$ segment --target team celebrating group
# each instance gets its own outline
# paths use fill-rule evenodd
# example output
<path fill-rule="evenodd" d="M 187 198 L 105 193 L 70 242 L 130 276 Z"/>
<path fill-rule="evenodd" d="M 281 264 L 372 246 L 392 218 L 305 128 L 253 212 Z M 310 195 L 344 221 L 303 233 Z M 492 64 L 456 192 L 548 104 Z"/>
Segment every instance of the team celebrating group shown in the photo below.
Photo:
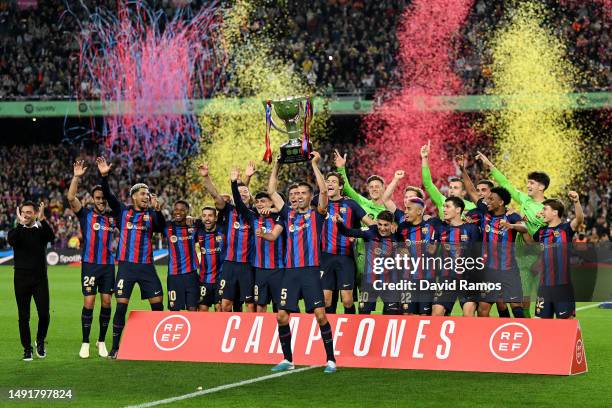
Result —
<path fill-rule="evenodd" d="M 569 222 L 563 201 L 543 196 L 551 180 L 544 172 L 534 172 L 527 174 L 527 194 L 516 189 L 482 152 L 476 156 L 489 171 L 492 180 L 482 179 L 474 185 L 464 167 L 464 157 L 455 158 L 463 177 L 450 179 L 447 198 L 434 186 L 429 169 L 429 144 L 421 148 L 423 185 L 439 217 L 427 216 L 425 194 L 418 186 L 406 186 L 401 210 L 390 198 L 406 173 L 398 170 L 388 185 L 376 174 L 367 179 L 368 199 L 351 188 L 346 173 L 346 156 L 334 151 L 336 170 L 324 176 L 319 169 L 320 154 L 311 151 L 310 160 L 319 194 L 305 181 L 292 184 L 287 190 L 288 202 L 277 189 L 280 161 L 274 162 L 267 189 L 252 196 L 247 185 L 256 172 L 253 162 L 248 165 L 242 178 L 239 168 L 230 170 L 231 194 L 221 194 L 212 181 L 206 163 L 198 166 L 203 185 L 215 203 L 200 210 L 199 217 L 190 217 L 190 204 L 183 199 L 173 203 L 171 220 L 166 220 L 161 210 L 163 203 L 141 182 L 130 188 L 131 205 L 122 204 L 110 190 L 108 179 L 112 167 L 103 157 L 96 160 L 102 182 L 91 189 L 92 206 L 83 206 L 77 195 L 80 180 L 87 170 L 84 161 L 76 161 L 67 198 L 80 223 L 83 238 L 82 287 L 84 303 L 81 315 L 83 339 L 79 356 L 89 358 L 90 331 L 96 294 L 101 293 L 100 332 L 96 345 L 99 356 L 116 358 L 131 293 L 137 282 L 143 299 L 148 299 L 152 310 L 163 310 L 163 289 L 153 263 L 153 233 L 161 233 L 167 239 L 168 253 L 167 301 L 169 310 L 266 312 L 270 303 L 277 314 L 279 338 L 285 359 L 271 370 L 282 371 L 294 369 L 291 346 L 290 313 L 300 311 L 300 299 L 306 312 L 315 314 L 327 356 L 326 373 L 336 372 L 331 325 L 325 315 L 335 312 L 339 300 L 346 314 L 374 312 L 380 297 L 384 314 L 449 315 L 458 299 L 463 315 L 486 317 L 495 303 L 500 317 L 529 317 L 529 299 L 537 284 L 536 316 L 546 318 L 571 318 L 575 313 L 568 252 L 573 236 L 584 220 L 577 192 L 567 194 L 574 207 L 575 217 Z M 377 258 L 394 256 L 399 253 L 415 258 L 448 259 L 468 256 L 481 257 L 484 268 L 460 271 L 441 263 L 420 262 L 411 270 L 376 271 Z M 380 293 L 374 280 L 426 281 L 435 290 L 421 288 Z M 458 280 L 498 283 L 497 290 L 461 290 L 450 284 Z M 112 349 L 108 353 L 104 342 L 111 315 L 111 295 L 116 297 Z M 113 236 L 118 233 L 117 251 L 112 250 Z M 508 208 L 512 199 L 517 205 L 515 209 Z M 119 266 L 115 277 L 115 261 Z"/>

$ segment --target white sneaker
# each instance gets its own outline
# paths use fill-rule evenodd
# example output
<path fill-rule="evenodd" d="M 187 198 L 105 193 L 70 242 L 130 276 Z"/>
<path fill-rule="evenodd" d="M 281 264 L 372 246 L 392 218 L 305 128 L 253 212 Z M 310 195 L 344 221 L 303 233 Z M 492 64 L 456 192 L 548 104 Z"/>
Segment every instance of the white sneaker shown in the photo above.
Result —
<path fill-rule="evenodd" d="M 104 358 L 108 357 L 108 352 L 105 344 L 106 343 L 97 341 L 96 344 L 97 349 L 98 347 L 98 353 L 100 357 L 104 357 Z"/>
<path fill-rule="evenodd" d="M 79 352 L 79 356 L 84 359 L 87 358 L 89 358 L 90 353 L 89 346 L 90 348 L 90 344 L 88 343 L 82 343 L 81 348 Z"/>
<path fill-rule="evenodd" d="M 336 363 L 332 361 L 327 361 L 326 368 L 325 366 L 324 373 L 335 373 L 336 371 Z"/>

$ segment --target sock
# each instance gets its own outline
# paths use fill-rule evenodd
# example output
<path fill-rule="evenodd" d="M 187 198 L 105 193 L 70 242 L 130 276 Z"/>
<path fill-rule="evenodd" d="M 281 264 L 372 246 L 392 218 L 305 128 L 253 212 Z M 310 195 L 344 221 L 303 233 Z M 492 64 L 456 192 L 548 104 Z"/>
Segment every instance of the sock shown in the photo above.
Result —
<path fill-rule="evenodd" d="M 279 339 L 282 349 L 285 360 L 292 362 L 291 338 L 291 333 L 289 324 L 283 326 L 279 325 L 278 327 Z"/>
<path fill-rule="evenodd" d="M 163 311 L 163 303 L 161 302 L 156 302 L 158 303 L 154 303 L 150 304 L 151 310 L 154 311 Z"/>
<path fill-rule="evenodd" d="M 507 307 L 505 310 L 500 310 L 498 307 L 498 313 L 499 317 L 504 318 L 509 318 L 510 316 L 510 311 Z"/>
<path fill-rule="evenodd" d="M 344 307 L 344 313 L 347 314 L 354 314 L 356 313 L 356 309 L 354 304 L 350 307 Z"/>
<path fill-rule="evenodd" d="M 91 330 L 91 326 L 93 318 L 93 309 L 88 309 L 84 307 L 82 309 L 81 321 L 82 327 L 82 343 L 89 343 L 90 332 Z"/>
<path fill-rule="evenodd" d="M 100 311 L 99 320 L 100 328 L 100 332 L 98 340 L 100 342 L 104 342 L 105 340 L 106 335 L 111 315 L 111 310 L 110 306 L 109 308 L 102 307 Z"/>
<path fill-rule="evenodd" d="M 326 314 L 335 314 L 336 312 L 336 307 L 332 305 L 333 306 L 326 307 L 325 310 Z"/>
<path fill-rule="evenodd" d="M 512 313 L 515 318 L 525 318 L 523 308 L 519 306 L 520 307 L 512 307 Z"/>
<path fill-rule="evenodd" d="M 327 357 L 327 361 L 331 361 L 335 362 L 334 352 L 333 347 L 334 347 L 333 343 L 332 330 L 331 326 L 329 322 L 325 324 L 320 326 L 321 335 L 324 345 Z"/>
<path fill-rule="evenodd" d="M 113 342 L 112 349 L 117 350 L 119 347 L 120 338 L 125 324 L 125 318 L 127 311 L 128 305 L 124 303 L 117 303 L 117 305 L 113 321 Z"/>

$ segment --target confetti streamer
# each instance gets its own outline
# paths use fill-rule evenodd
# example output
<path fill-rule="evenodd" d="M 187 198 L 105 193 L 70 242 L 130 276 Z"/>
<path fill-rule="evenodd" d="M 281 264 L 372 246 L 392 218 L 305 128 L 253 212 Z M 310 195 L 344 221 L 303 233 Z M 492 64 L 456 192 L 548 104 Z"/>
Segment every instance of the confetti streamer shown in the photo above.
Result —
<path fill-rule="evenodd" d="M 215 2 L 201 8 L 197 14 L 191 13 L 190 9 L 177 9 L 172 19 L 161 10 L 155 10 L 142 1 L 117 1 L 117 12 L 97 7 L 92 13 L 81 3 L 89 18 L 81 25 L 79 65 L 80 80 L 91 85 L 89 89 L 83 89 L 83 99 L 91 94 L 97 95 L 102 103 L 110 107 L 118 114 L 104 117 L 102 136 L 107 154 L 128 165 L 136 158 L 144 159 L 152 170 L 159 163 L 171 160 L 180 162 L 197 151 L 201 131 L 195 113 L 190 115 L 180 113 L 187 107 L 190 99 L 202 98 L 219 88 L 224 77 L 223 68 L 225 61 L 217 33 L 222 21 Z M 75 14 L 69 8 L 67 14 Z"/>
<path fill-rule="evenodd" d="M 434 105 L 431 96 L 465 94 L 460 78 L 452 71 L 454 42 L 470 10 L 473 0 L 416 0 L 405 12 L 397 34 L 400 45 L 398 63 L 402 72 L 402 91 L 396 92 L 384 89 L 377 93 L 385 99 L 382 104 L 376 107 L 373 113 L 364 118 L 363 131 L 365 135 L 364 146 L 359 150 L 357 171 L 363 179 L 374 173 L 381 174 L 388 182 L 396 169 L 406 170 L 406 181 L 413 185 L 421 185 L 421 168 L 420 147 L 431 139 L 430 167 L 435 182 L 454 173 L 454 166 L 449 158 L 452 150 L 470 144 L 474 138 L 474 131 L 470 128 L 467 116 L 449 111 L 424 111 L 421 107 Z M 421 104 L 413 102 L 420 99 Z"/>

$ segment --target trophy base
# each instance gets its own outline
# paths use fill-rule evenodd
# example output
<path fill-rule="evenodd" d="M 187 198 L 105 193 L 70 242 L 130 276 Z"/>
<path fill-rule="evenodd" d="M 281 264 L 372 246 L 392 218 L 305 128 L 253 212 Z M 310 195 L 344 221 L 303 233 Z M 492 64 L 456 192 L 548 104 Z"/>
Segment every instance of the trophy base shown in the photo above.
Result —
<path fill-rule="evenodd" d="M 297 139 L 290 139 L 289 142 L 284 144 L 280 146 L 280 150 L 281 154 L 280 158 L 280 162 L 286 164 L 305 162 L 309 161 L 311 158 L 303 154 L 301 140 Z M 312 151 L 312 145 L 313 144 L 309 143 L 309 151 Z"/>

